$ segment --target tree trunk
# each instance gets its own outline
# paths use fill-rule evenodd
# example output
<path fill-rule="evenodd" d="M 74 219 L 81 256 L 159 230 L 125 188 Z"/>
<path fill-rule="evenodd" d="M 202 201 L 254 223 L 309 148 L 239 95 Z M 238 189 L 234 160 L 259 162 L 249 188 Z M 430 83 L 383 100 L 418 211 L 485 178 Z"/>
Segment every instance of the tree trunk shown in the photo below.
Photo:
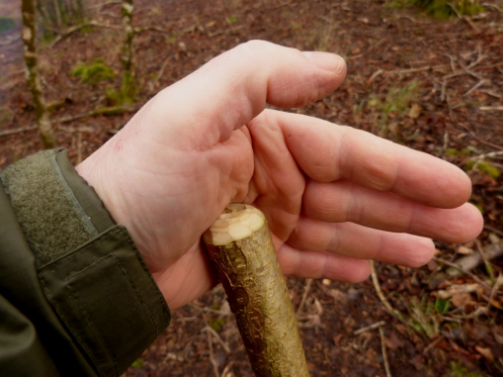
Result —
<path fill-rule="evenodd" d="M 293 308 L 286 283 L 280 267 L 265 217 L 259 210 L 249 205 L 231 204 L 206 233 L 203 238 L 211 258 L 227 296 L 231 309 L 235 315 L 239 329 L 255 374 L 259 377 L 308 377 L 309 374 Z"/>
<path fill-rule="evenodd" d="M 37 64 L 36 31 L 35 13 L 36 5 L 36 0 L 22 0 L 22 14 L 23 26 L 22 37 L 24 45 L 24 58 L 26 66 L 26 74 L 28 87 L 32 95 L 38 128 L 43 142 L 44 148 L 48 149 L 56 147 L 56 141 L 43 95 L 40 82 Z"/>
<path fill-rule="evenodd" d="M 133 0 L 122 0 L 122 23 L 124 31 L 124 39 L 122 51 L 122 92 L 125 102 L 133 102 L 134 100 L 136 89 L 135 83 L 133 62 L 134 52 L 134 47 L 133 43 L 134 35 L 134 30 L 132 22 L 133 14 Z"/>

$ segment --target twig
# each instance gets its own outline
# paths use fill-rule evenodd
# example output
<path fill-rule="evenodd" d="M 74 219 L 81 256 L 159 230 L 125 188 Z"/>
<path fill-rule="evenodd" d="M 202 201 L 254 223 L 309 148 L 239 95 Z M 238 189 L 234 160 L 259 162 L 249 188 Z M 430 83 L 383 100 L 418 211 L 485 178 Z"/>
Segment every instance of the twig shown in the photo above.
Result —
<path fill-rule="evenodd" d="M 373 324 L 359 329 L 353 332 L 354 335 L 359 335 L 363 333 L 374 329 L 385 325 L 387 323 L 384 321 L 380 321 Z"/>
<path fill-rule="evenodd" d="M 164 61 L 156 77 L 152 82 L 152 88 L 155 88 L 159 80 L 163 74 L 166 67 L 169 62 L 171 61 L 172 57 L 170 56 Z"/>
<path fill-rule="evenodd" d="M 372 44 L 370 48 L 362 53 L 357 55 L 352 56 L 349 58 L 354 59 L 358 59 L 366 55 L 367 55 L 378 47 L 385 42 L 385 39 L 381 39 L 376 43 Z"/>
<path fill-rule="evenodd" d="M 229 373 L 234 363 L 232 360 L 224 369 L 222 373 L 222 377 L 229 377 Z M 231 375 L 233 375 L 232 373 Z"/>
<path fill-rule="evenodd" d="M 445 264 L 470 276 L 476 281 L 480 284 L 489 289 L 492 289 L 492 287 L 479 278 L 471 272 L 464 269 L 454 263 L 448 261 L 444 259 L 436 257 L 431 258 L 437 262 Z"/>
<path fill-rule="evenodd" d="M 503 150 L 501 151 L 495 152 L 491 152 L 484 154 L 483 154 L 469 158 L 469 160 L 475 160 L 479 161 L 483 160 L 487 158 L 493 158 L 498 157 L 503 155 Z"/>
<path fill-rule="evenodd" d="M 380 283 L 379 283 L 377 274 L 374 261 L 370 260 L 371 272 L 371 276 L 374 287 L 379 298 L 382 303 L 385 307 L 390 313 L 394 313 L 394 309 L 393 308 L 385 296 L 381 288 Z"/>
<path fill-rule="evenodd" d="M 499 99 L 503 98 L 502 96 L 497 93 L 491 91 L 486 89 L 479 89 L 479 93 L 480 92 L 484 93 L 492 97 Z"/>
<path fill-rule="evenodd" d="M 211 333 L 215 338 L 222 346 L 227 354 L 231 353 L 231 351 L 228 345 L 224 342 L 216 331 L 208 325 L 201 331 L 207 331 Z"/>
<path fill-rule="evenodd" d="M 134 28 L 134 32 L 136 33 L 140 33 L 148 31 L 154 31 L 158 32 L 162 34 L 168 34 L 166 30 L 158 27 L 151 26 L 149 27 L 140 27 Z"/>
<path fill-rule="evenodd" d="M 461 128 L 462 126 L 470 135 L 470 136 L 476 140 L 481 143 L 492 147 L 501 150 L 503 150 L 503 146 L 498 145 L 482 139 L 480 138 L 464 124 L 461 124 Z"/>
<path fill-rule="evenodd" d="M 79 130 L 77 136 L 77 162 L 76 160 L 77 165 L 81 163 L 82 159 L 82 132 L 83 131 Z"/>
<path fill-rule="evenodd" d="M 468 96 L 480 87 L 488 83 L 489 81 L 485 79 L 482 79 L 469 90 L 464 94 L 464 96 Z"/>
<path fill-rule="evenodd" d="M 296 312 L 296 314 L 300 314 L 305 304 L 307 297 L 309 291 L 312 283 L 313 279 L 307 279 L 306 282 L 306 286 L 300 303 L 298 308 Z"/>
<path fill-rule="evenodd" d="M 499 290 L 500 286 L 503 285 L 503 274 L 500 272 L 498 276 L 498 277 L 494 283 L 492 288 L 490 294 L 488 301 L 488 309 L 487 307 L 488 311 L 492 305 L 492 301 L 495 293 Z"/>
<path fill-rule="evenodd" d="M 484 111 L 503 111 L 503 106 L 483 106 L 479 107 L 479 110 Z"/>
<path fill-rule="evenodd" d="M 480 29 L 473 23 L 469 17 L 461 15 L 458 11 L 455 6 L 449 3 L 446 4 L 456 13 L 457 17 L 465 21 L 474 29 L 475 33 L 480 33 Z"/>
<path fill-rule="evenodd" d="M 497 234 L 502 237 L 503 237 L 503 231 L 496 228 L 492 227 L 488 225 L 484 225 L 484 229 L 488 230 Z"/>
<path fill-rule="evenodd" d="M 212 340 L 210 332 L 207 332 L 207 337 L 209 348 L 209 352 L 210 362 L 212 363 L 214 372 L 216 377 L 220 377 L 219 371 L 218 369 L 218 365 L 214 357 L 213 352 Z"/>
<path fill-rule="evenodd" d="M 99 4 L 92 6 L 90 6 L 86 9 L 100 8 L 104 7 L 108 5 L 112 5 L 114 4 L 119 5 L 123 3 L 119 1 L 109 1 L 101 4 Z"/>
<path fill-rule="evenodd" d="M 455 66 L 456 58 L 455 58 L 452 56 L 448 54 L 443 54 L 446 56 L 450 59 L 450 64 L 452 73 L 454 73 L 456 70 Z"/>
<path fill-rule="evenodd" d="M 423 355 L 427 356 L 428 351 L 435 347 L 443 338 L 443 336 L 442 335 L 428 345 L 423 351 Z"/>
<path fill-rule="evenodd" d="M 375 71 L 367 81 L 368 84 L 372 83 L 375 79 L 376 78 L 384 72 L 382 69 L 377 69 L 379 70 Z"/>
<path fill-rule="evenodd" d="M 483 80 L 483 77 L 471 70 L 473 68 L 478 64 L 479 60 L 478 58 L 473 64 L 472 62 L 469 66 L 465 66 L 461 61 L 458 61 L 458 63 L 463 70 L 468 74 L 480 80 Z"/>
<path fill-rule="evenodd" d="M 487 315 L 489 311 L 489 306 L 481 306 L 476 309 L 476 310 L 469 314 L 463 315 L 453 315 L 452 317 L 444 316 L 442 318 L 449 321 L 460 323 L 465 320 L 470 319 L 477 318 L 481 315 Z"/>
<path fill-rule="evenodd" d="M 384 363 L 386 374 L 387 377 L 392 377 L 392 375 L 391 373 L 388 359 L 387 354 L 385 342 L 384 331 L 382 327 L 379 327 L 379 332 L 381 340 L 381 346 Z"/>
<path fill-rule="evenodd" d="M 438 69 L 449 67 L 449 65 L 443 64 L 439 65 L 433 65 L 435 66 L 430 65 L 421 67 L 404 69 L 399 69 L 387 71 L 384 73 L 391 74 L 402 74 L 419 72 Z"/>
<path fill-rule="evenodd" d="M 207 312 L 216 314 L 224 316 L 228 316 L 232 314 L 232 312 L 225 312 L 220 310 L 216 310 L 211 308 L 205 307 L 200 307 L 191 303 L 190 302 L 189 306 L 203 312 Z"/>

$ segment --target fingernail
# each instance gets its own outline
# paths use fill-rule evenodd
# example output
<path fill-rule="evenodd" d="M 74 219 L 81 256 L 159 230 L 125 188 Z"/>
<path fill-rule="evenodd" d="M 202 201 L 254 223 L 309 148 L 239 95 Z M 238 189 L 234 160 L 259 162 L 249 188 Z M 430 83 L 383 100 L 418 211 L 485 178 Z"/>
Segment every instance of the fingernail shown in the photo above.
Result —
<path fill-rule="evenodd" d="M 343 58 L 338 55 L 330 53 L 325 52 L 313 51 L 307 51 L 303 53 L 307 59 L 320 68 L 339 74 L 346 70 L 346 64 Z"/>

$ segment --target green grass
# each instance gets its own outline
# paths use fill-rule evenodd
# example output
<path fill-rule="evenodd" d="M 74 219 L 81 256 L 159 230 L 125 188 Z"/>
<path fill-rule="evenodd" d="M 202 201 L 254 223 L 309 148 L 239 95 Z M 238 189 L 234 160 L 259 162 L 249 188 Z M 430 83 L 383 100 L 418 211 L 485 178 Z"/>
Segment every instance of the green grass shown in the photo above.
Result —
<path fill-rule="evenodd" d="M 376 125 L 378 134 L 382 137 L 388 137 L 390 133 L 395 134 L 397 130 L 397 126 L 403 121 L 404 117 L 408 116 L 412 118 L 417 118 L 422 110 L 418 104 L 420 93 L 420 88 L 421 84 L 417 81 L 412 81 L 401 87 L 392 87 L 386 94 L 374 95 L 370 95 L 367 104 L 376 117 Z M 362 106 L 365 106 L 365 103 L 360 103 L 360 107 L 355 111 L 363 111 Z"/>

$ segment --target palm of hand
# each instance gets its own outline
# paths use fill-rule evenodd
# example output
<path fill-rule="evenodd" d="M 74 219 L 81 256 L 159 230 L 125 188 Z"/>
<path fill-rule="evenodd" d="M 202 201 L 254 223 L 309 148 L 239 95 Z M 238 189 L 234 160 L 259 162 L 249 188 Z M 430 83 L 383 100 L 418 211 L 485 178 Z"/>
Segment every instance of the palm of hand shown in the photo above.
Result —
<path fill-rule="evenodd" d="M 268 219 L 283 270 L 287 274 L 314 278 L 323 277 L 348 281 L 361 281 L 369 275 L 368 258 L 414 266 L 425 263 L 435 251 L 432 242 L 423 236 L 455 242 L 463 242 L 477 235 L 481 227 L 480 213 L 472 206 L 465 204 L 470 192 L 470 182 L 463 172 L 445 162 L 377 138 L 369 134 L 308 117 L 264 109 L 266 101 L 280 107 L 296 107 L 316 100 L 336 88 L 343 81 L 345 69 L 332 54 L 311 55 L 261 42 L 254 42 L 239 47 L 215 59 L 185 79 L 163 91 L 146 105 L 117 136 L 77 168 L 79 172 L 92 184 L 116 220 L 127 227 L 171 308 L 177 308 L 206 292 L 213 283 L 205 253 L 200 244 L 201 236 L 230 201 L 252 203 L 263 211 Z"/>

